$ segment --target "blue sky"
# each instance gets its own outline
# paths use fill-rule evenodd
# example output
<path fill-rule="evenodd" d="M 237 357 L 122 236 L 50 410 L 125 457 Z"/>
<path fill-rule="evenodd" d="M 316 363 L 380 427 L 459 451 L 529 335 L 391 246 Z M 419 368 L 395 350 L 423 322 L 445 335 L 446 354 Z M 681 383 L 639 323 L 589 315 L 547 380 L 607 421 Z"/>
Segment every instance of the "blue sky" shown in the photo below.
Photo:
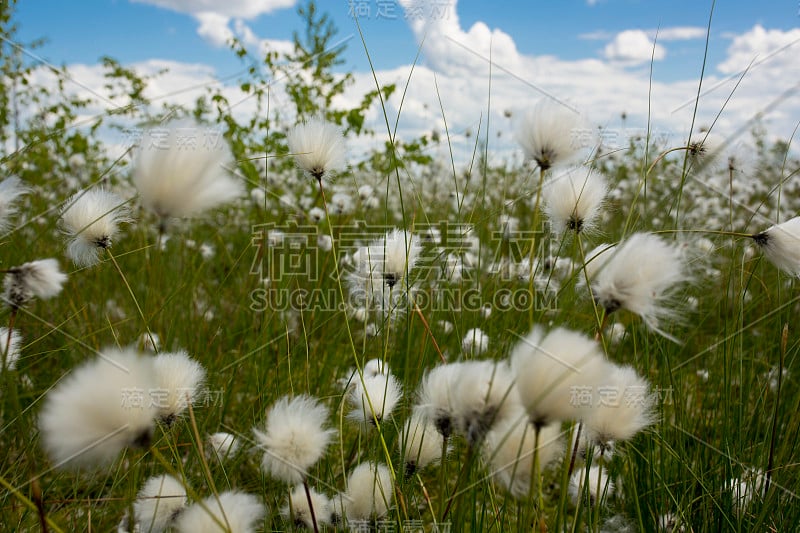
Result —
<path fill-rule="evenodd" d="M 684 106 L 696 97 L 712 2 L 681 0 L 666 2 L 623 0 L 567 0 L 558 2 L 457 0 L 320 0 L 318 6 L 329 13 L 343 40 L 349 38 L 343 71 L 353 72 L 356 82 L 338 104 L 343 107 L 355 105 L 374 84 L 352 14 L 355 9 L 380 81 L 404 84 L 421 41 L 423 53 L 402 108 L 401 133 L 414 136 L 445 127 L 436 93 L 440 88 L 448 124 L 455 136 L 464 135 L 485 123 L 481 114 L 490 100 L 494 139 L 510 140 L 512 125 L 504 117 L 505 110 L 521 111 L 545 94 L 585 111 L 590 125 L 613 128 L 624 111 L 635 128 L 644 128 L 649 121 L 658 128 L 685 137 L 693 125 L 711 125 L 722 134 L 751 129 L 756 119 L 779 138 L 791 135 L 800 116 L 800 96 L 792 91 L 800 77 L 800 20 L 797 2 L 718 1 L 713 14 L 704 87 L 716 89 L 700 100 L 696 122 L 691 119 L 692 106 Z M 34 52 L 49 62 L 67 65 L 79 82 L 76 93 L 89 87 L 88 97 L 104 92 L 100 57 L 109 55 L 147 75 L 168 69 L 149 90 L 152 98 L 218 79 L 232 101 L 243 98 L 231 76 L 245 67 L 225 46 L 226 37 L 236 33 L 255 52 L 259 46 L 285 50 L 293 31 L 302 30 L 295 0 L 86 0 L 78 2 L 27 0 L 17 3 L 18 38 L 25 43 L 44 36 L 48 42 Z M 736 75 L 755 61 L 743 83 L 736 87 Z M 181 92 L 182 103 L 190 106 L 197 93 Z M 652 83 L 650 79 L 650 57 L 655 52 Z M 374 109 L 371 116 L 379 123 L 383 114 Z M 490 49 L 496 67 L 489 68 Z M 102 98 L 98 98 L 97 112 L 102 112 Z M 655 29 L 660 31 L 654 51 Z M 400 103 L 389 101 L 390 111 Z"/>

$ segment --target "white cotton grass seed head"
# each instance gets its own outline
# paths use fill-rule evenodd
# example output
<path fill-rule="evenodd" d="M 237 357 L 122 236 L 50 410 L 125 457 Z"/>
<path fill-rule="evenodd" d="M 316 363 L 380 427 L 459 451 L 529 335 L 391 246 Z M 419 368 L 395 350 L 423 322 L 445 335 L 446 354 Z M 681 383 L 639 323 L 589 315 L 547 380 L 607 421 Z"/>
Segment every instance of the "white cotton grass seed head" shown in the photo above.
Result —
<path fill-rule="evenodd" d="M 560 236 L 566 232 L 576 233 L 591 232 L 596 226 L 598 216 L 608 190 L 608 185 L 603 175 L 591 169 L 580 167 L 563 174 L 551 177 L 544 185 L 542 193 L 542 199 L 544 203 L 544 211 L 550 223 L 552 232 Z"/>
<path fill-rule="evenodd" d="M 149 393 L 158 387 L 152 357 L 137 354 L 134 350 L 113 348 L 102 351 L 99 357 L 85 363 L 74 370 L 51 389 L 45 398 L 39 421 L 42 445 L 56 468 L 90 469 L 103 467 L 112 462 L 125 447 L 147 447 L 153 434 L 157 409 L 149 400 Z"/>
<path fill-rule="evenodd" d="M 16 329 L 12 329 L 9 336 L 9 329 L 5 327 L 0 327 L 0 362 L 5 362 L 5 369 L 11 370 L 15 369 L 21 353 L 22 336 Z M 1 367 L 0 372 L 4 369 Z"/>
<path fill-rule="evenodd" d="M 615 486 L 614 482 L 610 478 L 607 473 L 607 469 L 595 465 L 590 467 L 588 471 L 588 476 L 586 469 L 578 469 L 570 477 L 568 488 L 568 493 L 572 502 L 576 505 L 581 502 L 594 506 L 598 500 L 598 495 L 601 503 L 605 501 L 614 494 Z"/>
<path fill-rule="evenodd" d="M 171 353 L 161 353 L 154 357 L 154 364 L 158 385 L 158 392 L 155 403 L 159 412 L 159 418 L 167 424 L 171 423 L 187 409 L 189 405 L 197 402 L 202 393 L 206 377 L 206 372 L 203 366 L 183 351 Z"/>
<path fill-rule="evenodd" d="M 174 530 L 178 533 L 220 533 L 224 531 L 229 531 L 233 533 L 254 533 L 258 529 L 258 523 L 262 521 L 266 513 L 265 507 L 257 496 L 236 491 L 226 491 L 217 495 L 212 495 L 199 502 L 194 503 L 179 514 L 174 523 Z"/>
<path fill-rule="evenodd" d="M 3 300 L 12 310 L 22 307 L 35 298 L 48 299 L 58 295 L 67 279 L 66 274 L 62 273 L 56 259 L 49 258 L 30 262 L 8 269 L 3 281 Z"/>
<path fill-rule="evenodd" d="M 385 516 L 392 504 L 394 491 L 391 473 L 388 467 L 379 463 L 362 463 L 355 467 L 348 477 L 347 488 L 343 498 L 345 507 L 346 516 L 349 521 L 355 521 L 379 519 Z"/>
<path fill-rule="evenodd" d="M 335 434 L 335 430 L 325 428 L 328 416 L 328 409 L 316 399 L 305 395 L 292 398 L 286 396 L 278 400 L 268 411 L 264 431 L 253 428 L 256 443 L 264 451 L 262 466 L 265 472 L 282 481 L 292 484 L 303 483 L 309 470 L 323 456 L 330 441 Z"/>
<path fill-rule="evenodd" d="M 527 498 L 530 489 L 534 455 L 536 448 L 534 427 L 530 424 L 524 411 L 519 409 L 518 415 L 499 424 L 489 432 L 482 446 L 482 451 L 494 481 L 503 488 L 516 499 L 523 500 Z M 537 461 L 542 471 L 563 454 L 560 424 L 556 423 L 543 426 L 540 430 Z"/>
<path fill-rule="evenodd" d="M 159 137 L 152 142 L 143 142 L 136 152 L 134 158 L 132 180 L 140 195 L 141 204 L 162 219 L 162 229 L 168 218 L 192 217 L 240 197 L 244 194 L 244 186 L 230 174 L 236 164 L 229 146 L 221 138 L 213 143 L 206 143 L 199 139 L 197 143 L 187 145 L 184 141 L 191 135 L 202 136 L 208 128 L 197 123 L 177 121 L 168 124 L 157 130 Z"/>
<path fill-rule="evenodd" d="M 395 229 L 387 233 L 385 237 L 374 242 L 368 247 L 366 255 L 362 256 L 361 260 L 367 263 L 364 268 L 367 268 L 371 276 L 376 271 L 386 285 L 392 288 L 404 278 L 407 272 L 411 272 L 420 257 L 421 251 L 421 246 L 417 237 L 406 230 Z"/>
<path fill-rule="evenodd" d="M 541 170 L 545 171 L 554 166 L 569 161 L 581 147 L 576 142 L 576 132 L 582 131 L 582 120 L 579 113 L 564 104 L 549 98 L 543 98 L 523 114 L 516 128 L 515 139 L 523 149 L 526 159 L 535 161 Z"/>
<path fill-rule="evenodd" d="M 453 391 L 453 411 L 456 430 L 464 436 L 470 446 L 476 446 L 480 444 L 489 430 L 495 425 L 504 421 L 514 414 L 518 413 L 519 401 L 514 385 L 513 375 L 505 362 L 496 362 L 489 359 L 479 361 L 465 361 L 460 365 L 459 376 Z"/>
<path fill-rule="evenodd" d="M 766 477 L 761 469 L 747 468 L 740 477 L 729 480 L 727 487 L 731 494 L 732 502 L 734 508 L 738 513 L 747 508 L 755 498 L 763 498 L 766 485 Z"/>
<path fill-rule="evenodd" d="M 711 132 L 705 131 L 693 135 L 690 139 L 687 150 L 689 159 L 692 163 L 695 170 L 708 167 L 710 165 L 715 166 L 717 162 L 721 161 L 725 146 L 723 138 Z"/>
<path fill-rule="evenodd" d="M 312 516 L 312 509 L 309 507 L 308 498 L 303 485 L 298 485 L 293 489 L 289 495 L 287 503 L 281 509 L 280 514 L 287 522 L 291 521 L 296 527 L 314 530 L 314 520 L 318 528 L 334 526 L 334 509 L 332 501 L 325 495 L 309 487 L 309 493 L 313 510 L 313 519 Z"/>
<path fill-rule="evenodd" d="M 130 209 L 127 203 L 114 193 L 103 189 L 97 188 L 76 193 L 66 201 L 61 212 L 60 224 L 63 232 L 68 236 L 67 256 L 77 265 L 81 267 L 93 266 L 99 262 L 101 251 L 110 248 L 120 229 L 120 224 L 130 222 Z"/>
<path fill-rule="evenodd" d="M 437 366 L 426 373 L 421 382 L 418 394 L 418 407 L 423 416 L 433 424 L 444 438 L 448 438 L 453 433 L 455 422 L 455 409 L 456 393 L 462 363 L 450 363 Z"/>
<path fill-rule="evenodd" d="M 585 425 L 587 436 L 597 444 L 602 445 L 609 441 L 627 441 L 638 433 L 652 424 L 655 420 L 654 408 L 655 404 L 655 396 L 651 393 L 648 381 L 639 375 L 632 366 L 624 366 L 608 365 L 608 372 L 601 380 L 603 384 L 591 391 L 591 406 L 584 409 L 583 421 Z"/>
<path fill-rule="evenodd" d="M 762 232 L 752 236 L 753 240 L 761 249 L 765 257 L 779 269 L 793 276 L 800 277 L 800 217 L 795 217 L 780 224 L 774 225 Z"/>
<path fill-rule="evenodd" d="M 290 152 L 294 157 L 298 167 L 310 176 L 317 180 L 328 179 L 346 169 L 346 149 L 343 134 L 339 127 L 318 117 L 309 120 L 296 125 L 288 134 L 287 139 Z"/>
<path fill-rule="evenodd" d="M 691 279 L 686 261 L 685 255 L 680 247 L 652 234 L 644 233 L 636 233 L 617 246 L 609 258 L 600 269 L 592 283 L 592 293 L 597 303 L 609 314 L 619 309 L 625 309 L 640 316 L 644 323 L 653 330 L 669 339 L 677 342 L 675 338 L 662 331 L 662 323 L 669 320 L 678 321 L 680 317 L 672 300 L 679 285 Z"/>
<path fill-rule="evenodd" d="M 362 380 L 357 374 L 354 378 L 347 393 L 346 399 L 351 410 L 347 417 L 363 426 L 374 426 L 389 418 L 392 412 L 402 398 L 402 387 L 396 378 L 391 373 L 385 374 L 380 373 L 370 376 L 365 373 Z"/>
<path fill-rule="evenodd" d="M 166 531 L 180 512 L 188 505 L 188 501 L 185 487 L 178 479 L 169 475 L 160 475 L 148 479 L 141 488 L 133 505 L 135 523 L 141 532 L 161 533 Z"/>
<path fill-rule="evenodd" d="M 10 228 L 11 224 L 10 220 L 17 212 L 17 199 L 31 191 L 18 177 L 12 176 L 7 178 L 0 182 L 0 233 L 6 233 Z"/>
<path fill-rule="evenodd" d="M 224 460 L 235 455 L 239 450 L 241 446 L 238 438 L 233 434 L 225 432 L 217 432 L 208 436 L 207 440 L 209 456 L 213 456 L 220 460 Z"/>
<path fill-rule="evenodd" d="M 517 391 L 522 405 L 528 413 L 531 423 L 541 425 L 557 421 L 577 420 L 583 415 L 574 401 L 574 391 L 586 387 L 594 388 L 606 371 L 607 362 L 597 343 L 585 335 L 563 328 L 557 328 L 545 334 L 541 328 L 535 327 L 525 338 L 521 339 L 513 349 L 510 356 L 511 365 L 516 377 Z"/>
<path fill-rule="evenodd" d="M 412 414 L 407 420 L 398 443 L 400 447 L 405 467 L 405 475 L 409 476 L 435 462 L 440 460 L 443 449 L 443 437 L 432 422 L 426 418 L 418 408 L 413 410 Z"/>
<path fill-rule="evenodd" d="M 472 328 L 466 332 L 462 340 L 462 349 L 465 354 L 475 356 L 483 354 L 488 350 L 490 337 L 479 328 Z"/>

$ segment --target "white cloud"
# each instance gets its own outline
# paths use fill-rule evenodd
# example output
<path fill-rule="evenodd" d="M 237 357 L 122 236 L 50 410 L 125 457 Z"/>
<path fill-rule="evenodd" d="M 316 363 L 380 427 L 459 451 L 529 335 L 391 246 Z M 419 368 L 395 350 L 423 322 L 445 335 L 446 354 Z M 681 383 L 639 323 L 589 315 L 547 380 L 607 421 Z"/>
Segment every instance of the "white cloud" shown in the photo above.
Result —
<path fill-rule="evenodd" d="M 205 40 L 216 47 L 221 47 L 226 46 L 230 39 L 234 37 L 234 33 L 229 26 L 230 18 L 226 16 L 211 12 L 205 12 L 194 15 L 199 23 L 197 33 Z"/>
<path fill-rule="evenodd" d="M 149 4 L 183 13 L 195 15 L 206 13 L 212 13 L 230 18 L 252 19 L 260 15 L 294 6 L 297 0 L 168 0 L 130 0 L 134 2 Z"/>
<path fill-rule="evenodd" d="M 788 31 L 774 30 L 767 30 L 760 25 L 756 25 L 749 31 L 734 38 L 727 51 L 728 58 L 718 66 L 718 70 L 725 74 L 731 74 L 745 70 L 752 61 L 761 61 L 786 70 L 785 74 L 787 78 L 797 79 L 800 66 L 800 29 L 796 28 Z"/>
<path fill-rule="evenodd" d="M 677 27 L 670 27 L 647 31 L 648 36 L 654 38 L 657 36 L 658 41 L 692 40 L 695 39 L 704 39 L 707 34 L 707 28 L 702 27 L 682 26 Z"/>
<path fill-rule="evenodd" d="M 650 62 L 651 59 L 657 61 L 663 59 L 666 55 L 666 50 L 661 44 L 655 44 L 645 31 L 641 30 L 626 30 L 617 34 L 615 38 L 605 46 L 603 53 L 605 58 L 610 61 L 618 62 L 633 65 Z"/>

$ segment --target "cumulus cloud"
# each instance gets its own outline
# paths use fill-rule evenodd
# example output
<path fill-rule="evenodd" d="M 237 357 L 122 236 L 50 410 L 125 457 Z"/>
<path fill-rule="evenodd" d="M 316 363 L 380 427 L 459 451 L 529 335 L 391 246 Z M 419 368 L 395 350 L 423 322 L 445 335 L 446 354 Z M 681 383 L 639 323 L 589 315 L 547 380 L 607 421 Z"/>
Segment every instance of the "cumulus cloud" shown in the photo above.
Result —
<path fill-rule="evenodd" d="M 204 12 L 194 15 L 199 23 L 197 33 L 205 40 L 216 47 L 224 47 L 235 36 L 229 26 L 230 18 L 224 15 L 212 12 Z"/>
<path fill-rule="evenodd" d="M 626 30 L 617 34 L 614 39 L 605 46 L 603 54 L 606 60 L 634 65 L 650 62 L 651 58 L 656 61 L 661 60 L 666 56 L 666 50 L 662 45 L 658 44 L 654 45 L 654 41 L 642 30 Z"/>
<path fill-rule="evenodd" d="M 788 31 L 774 30 L 768 30 L 757 24 L 749 31 L 734 38 L 727 51 L 727 59 L 718 66 L 718 70 L 725 74 L 740 72 L 746 68 L 754 61 L 771 62 L 774 66 L 786 69 L 786 76 L 797 80 L 800 64 L 800 55 L 798 51 L 800 47 L 800 27 Z"/>
<path fill-rule="evenodd" d="M 133 2 L 149 4 L 179 12 L 194 15 L 212 13 L 229 18 L 238 18 L 249 19 L 278 10 L 294 6 L 297 0 L 226 0 L 222 1 L 214 0 L 132 0 Z"/>
<path fill-rule="evenodd" d="M 677 27 L 670 27 L 647 31 L 648 36 L 654 38 L 657 36 L 658 41 L 666 41 L 689 40 L 705 38 L 707 33 L 707 28 L 702 27 L 682 26 Z"/>

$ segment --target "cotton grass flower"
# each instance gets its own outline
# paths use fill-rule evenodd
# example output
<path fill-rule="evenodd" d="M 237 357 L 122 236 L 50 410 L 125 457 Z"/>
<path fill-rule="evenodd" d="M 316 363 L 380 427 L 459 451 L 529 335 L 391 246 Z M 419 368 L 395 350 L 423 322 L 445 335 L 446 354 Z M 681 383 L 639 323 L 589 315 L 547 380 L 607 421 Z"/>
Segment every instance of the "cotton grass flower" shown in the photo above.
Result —
<path fill-rule="evenodd" d="M 140 490 L 133 505 L 135 523 L 141 532 L 161 533 L 167 530 L 180 512 L 188 505 L 186 491 L 182 483 L 174 477 L 169 475 L 161 475 L 149 478 Z"/>
<path fill-rule="evenodd" d="M 572 401 L 574 390 L 589 387 L 591 391 L 598 383 L 598 376 L 604 375 L 607 363 L 597 343 L 580 333 L 561 328 L 557 328 L 546 334 L 537 326 L 513 348 L 510 358 L 513 371 L 516 375 L 516 383 L 520 401 L 528 413 L 531 424 L 541 426 L 556 421 L 564 421 L 580 419 L 581 414 Z"/>
<path fill-rule="evenodd" d="M 188 135 L 201 131 L 203 127 L 198 124 L 173 122 L 157 130 L 161 137 L 157 142 L 143 143 L 135 154 L 132 178 L 134 185 L 139 192 L 142 205 L 162 218 L 162 228 L 168 218 L 191 217 L 240 197 L 244 191 L 242 185 L 229 174 L 236 165 L 229 147 L 225 143 L 194 145 L 184 143 Z"/>
<path fill-rule="evenodd" d="M 607 315 L 623 308 L 640 316 L 646 325 L 660 334 L 674 341 L 676 340 L 661 329 L 662 320 L 677 319 L 677 313 L 670 302 L 677 285 L 690 279 L 683 252 L 678 246 L 668 243 L 656 235 L 644 233 L 636 233 L 616 247 L 612 255 L 602 266 L 592 284 L 592 293 L 597 303 L 603 307 Z"/>
<path fill-rule="evenodd" d="M 561 456 L 563 448 L 561 436 L 560 424 L 545 425 L 540 430 L 538 452 L 536 452 L 535 433 L 533 426 L 529 424 L 524 411 L 520 410 L 518 416 L 500 423 L 488 433 L 482 448 L 493 479 L 516 499 L 523 500 L 527 498 L 530 490 L 534 456 L 536 454 L 540 469 L 544 469 Z"/>
<path fill-rule="evenodd" d="M 568 493 L 573 504 L 577 505 L 580 501 L 584 501 L 593 506 L 599 501 L 602 502 L 614 493 L 615 485 L 608 475 L 606 469 L 602 469 L 596 465 L 590 467 L 588 471 L 588 477 L 586 470 L 579 470 L 573 473 L 569 480 Z"/>
<path fill-rule="evenodd" d="M 550 222 L 553 233 L 560 235 L 567 231 L 577 233 L 589 231 L 595 227 L 597 218 L 608 188 L 605 178 L 599 173 L 591 169 L 579 168 L 565 174 L 553 177 L 545 183 L 542 193 L 545 214 Z"/>
<path fill-rule="evenodd" d="M 443 449 L 443 437 L 431 421 L 427 419 L 419 409 L 415 409 L 407 420 L 398 443 L 401 449 L 406 476 L 410 476 L 432 463 L 440 460 Z"/>
<path fill-rule="evenodd" d="M 370 280 L 374 283 L 381 279 L 389 288 L 394 287 L 409 272 L 414 268 L 421 254 L 421 246 L 417 237 L 406 231 L 398 229 L 394 229 L 386 234 L 384 238 L 375 241 L 367 247 L 359 249 L 355 258 L 357 262 L 357 272 L 363 278 Z"/>
<path fill-rule="evenodd" d="M 780 224 L 774 225 L 762 232 L 752 236 L 753 240 L 761 249 L 765 257 L 777 267 L 790 275 L 800 277 L 800 217 L 795 217 Z"/>
<path fill-rule="evenodd" d="M 169 425 L 191 405 L 197 401 L 202 391 L 206 376 L 206 372 L 202 365 L 193 359 L 186 352 L 180 351 L 173 353 L 161 353 L 154 358 L 154 364 L 158 385 L 158 397 L 156 403 L 159 413 L 159 418 Z"/>
<path fill-rule="evenodd" d="M 653 423 L 655 419 L 654 412 L 655 396 L 650 393 L 649 383 L 637 373 L 632 366 L 609 366 L 609 372 L 600 385 L 592 393 L 592 406 L 584 410 L 583 420 L 587 431 L 587 436 L 599 445 L 612 441 L 626 441 Z"/>
<path fill-rule="evenodd" d="M 89 189 L 75 194 L 67 200 L 61 213 L 61 227 L 69 239 L 67 250 L 67 256 L 77 265 L 83 267 L 94 265 L 98 263 L 101 251 L 110 248 L 112 243 L 119 231 L 119 224 L 130 221 L 130 208 L 119 196 L 112 192 L 101 189 Z"/>
<path fill-rule="evenodd" d="M 22 335 L 15 330 L 10 330 L 5 327 L 0 327 L 0 360 L 6 365 L 0 368 L 0 372 L 4 369 L 11 370 L 15 369 L 16 365 L 21 353 L 20 348 L 22 341 Z"/>
<path fill-rule="evenodd" d="M 217 496 L 213 495 L 204 499 L 202 503 L 194 503 L 177 516 L 175 521 L 174 528 L 177 533 L 220 533 L 224 532 L 237 533 L 254 533 L 257 529 L 257 523 L 263 520 L 267 511 L 256 496 L 236 491 L 225 491 Z"/>
<path fill-rule="evenodd" d="M 17 212 L 17 207 L 16 205 L 18 198 L 28 193 L 30 189 L 22 183 L 20 179 L 12 176 L 3 180 L 0 184 L 0 233 L 6 233 L 10 227 L 10 220 Z"/>
<path fill-rule="evenodd" d="M 364 375 L 362 380 L 357 375 L 350 385 L 346 399 L 352 410 L 347 417 L 362 425 L 375 425 L 389 418 L 392 412 L 402 397 L 402 387 L 395 377 L 391 374 L 378 373 L 373 375 Z"/>
<path fill-rule="evenodd" d="M 421 382 L 418 394 L 418 407 L 423 416 L 433 424 L 442 436 L 446 439 L 453 433 L 455 422 L 455 410 L 456 392 L 462 363 L 451 363 L 437 366 L 426 373 Z"/>
<path fill-rule="evenodd" d="M 158 386 L 152 358 L 138 355 L 134 350 L 107 349 L 99 357 L 80 366 L 64 378 L 46 395 L 39 419 L 39 425 L 43 447 L 57 468 L 99 468 L 113 461 L 125 447 L 145 447 L 149 445 L 158 411 L 147 395 Z"/>
<path fill-rule="evenodd" d="M 209 455 L 214 455 L 218 460 L 223 460 L 233 456 L 237 453 L 240 448 L 240 442 L 235 435 L 225 432 L 217 432 L 208 436 L 207 440 Z"/>
<path fill-rule="evenodd" d="M 514 387 L 514 380 L 506 362 L 484 361 L 466 361 L 459 365 L 458 377 L 453 390 L 453 414 L 456 429 L 464 436 L 470 446 L 479 445 L 489 430 L 496 424 L 504 422 L 513 414 L 519 412 L 514 409 L 519 407 L 518 396 Z"/>
<path fill-rule="evenodd" d="M 22 307 L 35 298 L 48 299 L 58 295 L 67 279 L 66 275 L 60 271 L 58 263 L 55 259 L 44 259 L 30 262 L 8 269 L 3 283 L 4 288 L 3 297 L 6 304 L 13 310 Z"/>
<path fill-rule="evenodd" d="M 394 491 L 391 473 L 387 466 L 379 463 L 362 463 L 355 467 L 348 477 L 347 484 L 347 489 L 344 495 L 346 517 L 350 521 L 359 521 L 379 519 L 385 516 L 392 504 Z"/>
<path fill-rule="evenodd" d="M 314 522 L 316 522 L 317 528 L 330 526 L 334 525 L 334 509 L 331 500 L 325 495 L 310 488 L 307 496 L 303 485 L 298 485 L 292 491 L 289 496 L 289 501 L 281 509 L 280 513 L 285 520 L 292 520 L 294 525 L 300 528 L 311 529 L 315 529 Z M 309 496 L 311 501 L 311 507 L 309 507 Z"/>
<path fill-rule="evenodd" d="M 329 179 L 334 175 L 346 169 L 346 152 L 343 134 L 337 126 L 317 117 L 296 125 L 287 136 L 287 140 L 290 152 L 294 155 L 297 166 L 320 183 L 323 178 Z"/>
<path fill-rule="evenodd" d="M 262 463 L 263 470 L 276 478 L 293 485 L 304 482 L 310 468 L 320 460 L 336 430 L 324 429 L 328 415 L 328 409 L 314 398 L 303 395 L 292 398 L 284 397 L 277 401 L 268 411 L 265 430 L 253 429 L 256 443 L 264 452 Z"/>
<path fill-rule="evenodd" d="M 534 160 L 542 171 L 546 171 L 555 165 L 569 160 L 577 151 L 579 147 L 575 141 L 575 132 L 581 128 L 581 119 L 578 113 L 566 106 L 549 98 L 545 98 L 539 101 L 523 115 L 515 133 L 515 139 L 523 149 L 526 159 Z"/>
<path fill-rule="evenodd" d="M 766 482 L 766 477 L 761 469 L 754 469 L 748 468 L 743 473 L 741 477 L 732 479 L 727 483 L 727 489 L 731 492 L 733 506 L 736 511 L 740 512 L 747 508 L 755 498 L 763 498 L 765 494 Z"/>
<path fill-rule="evenodd" d="M 464 353 L 475 356 L 485 353 L 488 349 L 490 337 L 479 328 L 472 328 L 466 332 L 462 340 L 462 349 Z"/>

